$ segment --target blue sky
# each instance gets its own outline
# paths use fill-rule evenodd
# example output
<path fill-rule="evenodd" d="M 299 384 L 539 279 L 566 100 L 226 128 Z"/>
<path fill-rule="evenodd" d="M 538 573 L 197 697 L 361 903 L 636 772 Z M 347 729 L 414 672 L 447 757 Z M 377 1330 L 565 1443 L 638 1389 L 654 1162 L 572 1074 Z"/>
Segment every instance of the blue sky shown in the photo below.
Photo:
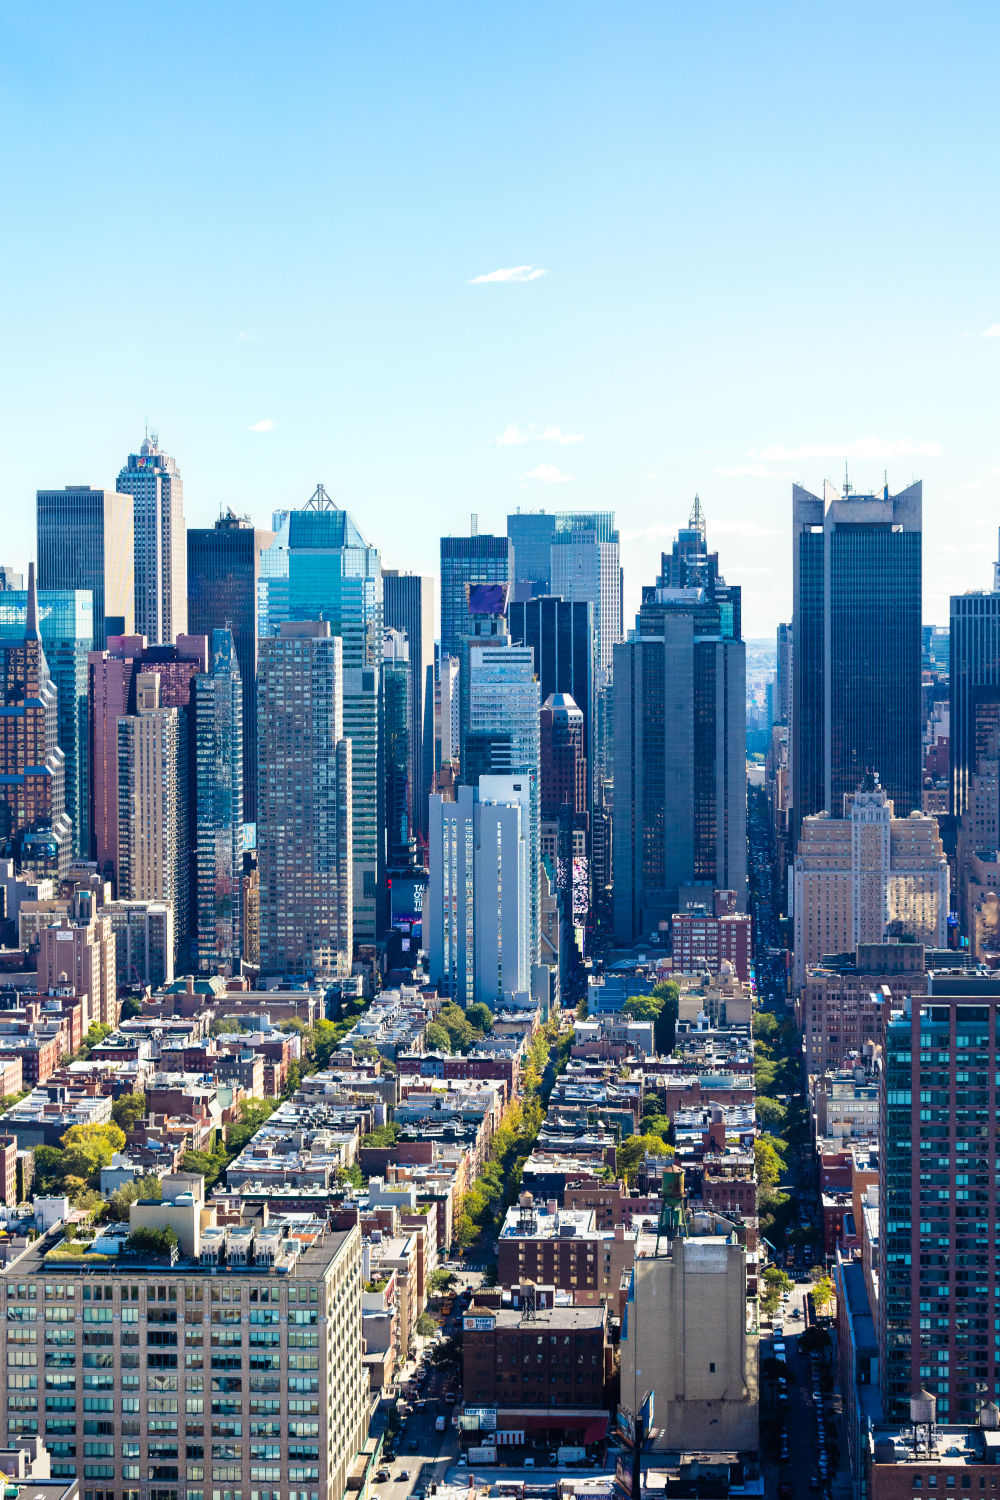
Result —
<path fill-rule="evenodd" d="M 764 635 L 790 610 L 790 484 L 841 480 L 846 456 L 857 487 L 925 479 L 925 618 L 945 621 L 949 592 L 990 585 L 998 522 L 1000 321 L 997 56 L 1000 10 L 988 4 L 741 4 L 471 3 L 125 5 L 6 7 L 0 15 L 0 117 L 4 193 L 0 229 L 0 496 L 8 534 L 1 559 L 21 565 L 33 551 L 33 490 L 63 483 L 109 483 L 148 419 L 183 470 L 189 524 L 208 524 L 227 503 L 266 521 L 273 507 L 303 502 L 320 479 L 380 547 L 386 565 L 435 570 L 441 532 L 497 528 L 514 507 L 615 507 L 622 532 L 628 611 L 699 490 L 727 577 L 744 585 L 746 633 Z M 528 280 L 474 280 L 517 266 L 545 272 Z"/>

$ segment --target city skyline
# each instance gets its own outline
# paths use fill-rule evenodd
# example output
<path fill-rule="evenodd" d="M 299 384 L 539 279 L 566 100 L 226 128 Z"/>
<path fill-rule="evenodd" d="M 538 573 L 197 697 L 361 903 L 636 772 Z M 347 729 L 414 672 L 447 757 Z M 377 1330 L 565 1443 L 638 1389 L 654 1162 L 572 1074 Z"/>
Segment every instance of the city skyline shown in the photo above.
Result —
<path fill-rule="evenodd" d="M 986 550 L 1000 462 L 993 433 L 1000 307 L 991 266 L 997 211 L 987 190 L 997 109 L 989 69 L 1000 18 L 975 4 L 953 18 L 909 11 L 899 25 L 858 5 L 807 18 L 781 3 L 718 27 L 713 17 L 636 4 L 624 22 L 594 6 L 553 5 L 499 16 L 395 13 L 394 26 L 309 5 L 283 23 L 178 7 L 156 33 L 113 4 L 86 21 L 70 7 L 5 18 L 0 73 L 11 154 L 7 257 L 15 298 L 4 323 L 10 378 L 0 414 L 0 495 L 9 513 L 11 562 L 31 553 L 29 498 L 39 486 L 108 485 L 150 421 L 184 476 L 188 525 L 210 527 L 226 504 L 266 526 L 273 508 L 301 504 L 320 479 L 384 550 L 386 565 L 432 572 L 438 535 L 466 532 L 470 511 L 495 532 L 516 505 L 615 510 L 622 535 L 626 619 L 635 613 L 645 550 L 667 540 L 697 490 L 719 539 L 736 543 L 750 640 L 789 616 L 791 561 L 784 539 L 790 484 L 841 483 L 845 458 L 860 490 L 925 479 L 927 550 L 941 565 L 925 579 L 924 619 L 945 624 L 949 594 L 989 584 Z M 114 88 L 146 44 L 185 61 L 169 93 L 147 95 L 139 125 L 123 130 Z M 122 182 L 170 196 L 172 233 L 138 242 L 121 207 Z M 800 112 L 791 131 L 786 103 L 817 64 L 837 85 L 837 109 Z M 56 180 L 74 235 L 39 237 L 52 215 Z M 168 327 L 152 361 L 134 358 L 139 326 Z M 81 70 L 88 76 L 88 110 L 71 105 Z M 894 226 L 921 220 L 903 246 Z"/>

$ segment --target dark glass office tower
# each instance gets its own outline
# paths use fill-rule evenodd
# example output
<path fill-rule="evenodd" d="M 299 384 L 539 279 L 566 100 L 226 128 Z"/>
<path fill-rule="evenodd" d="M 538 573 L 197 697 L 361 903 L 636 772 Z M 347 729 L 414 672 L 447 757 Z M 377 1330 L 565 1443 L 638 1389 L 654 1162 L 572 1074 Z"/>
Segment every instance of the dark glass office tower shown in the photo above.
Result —
<path fill-rule="evenodd" d="M 434 579 L 429 576 L 382 569 L 384 622 L 386 628 L 405 633 L 408 646 L 408 668 L 410 676 L 410 720 L 409 741 L 412 760 L 412 826 L 422 843 L 426 842 L 429 798 L 434 769 L 433 678 L 435 624 L 434 613 Z"/>
<path fill-rule="evenodd" d="M 93 637 L 95 649 L 103 650 L 109 635 L 133 633 L 134 608 L 133 588 L 134 560 L 133 498 L 129 495 L 87 486 L 68 486 L 61 490 L 38 490 L 37 495 L 38 590 L 91 590 L 93 605 Z"/>
<path fill-rule="evenodd" d="M 900 817 L 921 806 L 921 595 L 922 485 L 918 481 L 899 494 L 859 495 L 846 486 L 842 495 L 827 483 L 822 499 L 793 485 L 793 649 L 792 736 L 793 817 L 796 832 L 804 817 L 825 810 L 834 815 L 868 770 L 876 770 Z"/>
<path fill-rule="evenodd" d="M 243 816 L 248 823 L 256 822 L 257 710 L 256 676 L 257 662 L 257 596 L 261 554 L 274 540 L 274 532 L 253 527 L 248 517 L 237 516 L 230 507 L 211 528 L 191 528 L 187 534 L 187 610 L 190 634 L 212 638 L 213 630 L 228 629 L 232 635 L 242 687 L 243 741 Z"/>
<path fill-rule="evenodd" d="M 613 670 L 614 796 L 613 806 L 614 932 L 618 942 L 629 943 L 666 929 L 690 886 L 735 890 L 741 910 L 746 896 L 745 644 L 733 631 L 740 618 L 740 588 L 727 585 L 711 562 L 701 534 L 701 583 L 666 584 L 662 575 L 653 586 L 645 588 L 633 638 L 615 646 Z"/>
<path fill-rule="evenodd" d="M 950 768 L 951 776 L 950 811 L 958 817 L 966 810 L 970 777 L 976 768 L 975 724 L 977 700 L 985 690 L 1000 688 L 1000 561 L 994 564 L 994 586 L 991 592 L 976 592 L 952 597 L 950 609 Z"/>
<path fill-rule="evenodd" d="M 542 511 L 523 513 L 519 511 L 507 517 L 507 532 L 512 550 L 512 574 L 513 598 L 524 599 L 551 593 L 551 551 L 556 529 L 556 515 Z"/>
<path fill-rule="evenodd" d="M 551 694 L 571 696 L 584 717 L 584 754 L 592 760 L 595 631 L 593 603 L 586 601 L 570 601 L 551 596 L 534 598 L 521 602 L 511 602 L 507 607 L 511 644 L 532 646 L 543 703 Z"/>
<path fill-rule="evenodd" d="M 459 656 L 462 642 L 474 633 L 473 618 L 468 603 L 468 586 L 476 584 L 509 583 L 511 548 L 507 537 L 485 534 L 466 537 L 441 537 L 441 656 Z"/>

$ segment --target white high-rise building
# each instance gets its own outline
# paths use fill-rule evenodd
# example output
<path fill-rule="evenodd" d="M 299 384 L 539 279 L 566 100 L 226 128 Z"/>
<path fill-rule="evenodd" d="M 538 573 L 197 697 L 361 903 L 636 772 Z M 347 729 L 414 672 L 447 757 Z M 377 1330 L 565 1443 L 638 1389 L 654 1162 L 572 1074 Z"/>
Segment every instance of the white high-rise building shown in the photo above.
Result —
<path fill-rule="evenodd" d="M 116 491 L 134 497 L 134 551 L 135 633 L 146 636 L 149 645 L 172 644 L 178 635 L 187 633 L 187 548 L 183 506 L 183 482 L 173 459 L 160 451 L 156 435 L 145 437 L 138 454 L 130 454 L 116 481 Z"/>
<path fill-rule="evenodd" d="M 118 718 L 118 895 L 125 899 L 166 902 L 174 914 L 175 963 L 180 943 L 186 938 L 188 903 L 187 832 L 187 736 L 182 710 L 160 706 L 160 676 L 142 671 L 136 675 L 137 715 Z"/>
<path fill-rule="evenodd" d="M 515 994 L 530 992 L 533 957 L 530 940 L 530 787 L 526 777 L 482 776 L 477 787 L 460 785 L 454 802 L 433 795 L 430 805 L 430 881 L 425 909 L 425 944 L 430 952 L 430 980 L 464 1006 L 479 1001 L 495 1009 Z"/>
<path fill-rule="evenodd" d="M 794 983 L 803 985 L 807 968 L 817 965 L 824 956 L 852 951 L 860 944 L 881 943 L 888 937 L 907 937 L 931 947 L 946 946 L 950 883 L 948 863 L 935 817 L 913 811 L 907 818 L 895 818 L 893 804 L 874 773 L 867 774 L 856 794 L 844 798 L 844 815 L 834 819 L 824 812 L 803 819 L 794 866 Z"/>

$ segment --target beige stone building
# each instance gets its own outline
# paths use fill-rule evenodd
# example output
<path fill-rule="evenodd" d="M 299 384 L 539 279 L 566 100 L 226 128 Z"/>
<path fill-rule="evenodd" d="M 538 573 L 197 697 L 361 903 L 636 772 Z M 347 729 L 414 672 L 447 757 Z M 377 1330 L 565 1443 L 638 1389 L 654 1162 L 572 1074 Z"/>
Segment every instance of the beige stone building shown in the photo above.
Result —
<path fill-rule="evenodd" d="M 756 1300 L 748 1291 L 747 1254 L 728 1221 L 712 1213 L 685 1214 L 680 1210 L 672 1233 L 657 1240 L 656 1234 L 640 1233 L 621 1343 L 621 1404 L 634 1411 L 650 1389 L 655 1393 L 651 1448 L 655 1451 L 685 1449 L 705 1452 L 758 1450 L 759 1402 Z"/>
<path fill-rule="evenodd" d="M 843 816 L 835 819 L 825 812 L 803 819 L 794 866 L 794 984 L 802 986 L 807 968 L 818 964 L 823 956 L 851 951 L 859 944 L 882 943 L 890 935 L 937 947 L 945 947 L 949 906 L 949 870 L 936 819 L 918 811 L 901 820 L 894 816 L 893 806 L 875 775 L 867 775 L 858 792 L 844 799 Z"/>
<path fill-rule="evenodd" d="M 88 1008 L 84 1018 L 84 1030 L 93 1022 L 115 1026 L 118 1020 L 116 957 L 116 940 L 110 917 L 98 914 L 85 921 L 72 922 L 64 917 L 58 925 L 41 928 L 39 933 L 38 990 L 43 993 L 62 984 L 70 984 L 78 996 L 87 996 Z"/>
<path fill-rule="evenodd" d="M 137 1500 L 157 1494 L 259 1500 L 264 1493 L 341 1500 L 367 1433 L 366 1378 L 362 1361 L 360 1228 L 331 1233 L 319 1220 L 270 1221 L 265 1210 L 239 1224 L 217 1224 L 215 1208 L 204 1205 L 202 1177 L 180 1173 L 163 1179 L 164 1202 L 132 1205 L 130 1230 L 172 1228 L 179 1238 L 173 1257 L 122 1243 L 111 1226 L 102 1230 L 91 1258 L 63 1247 L 60 1228 L 21 1248 L 11 1245 L 0 1278 L 0 1340 L 6 1379 L 0 1399 L 0 1418 L 8 1436 L 37 1431 L 52 1455 L 53 1476 L 79 1475 L 82 1490 L 109 1500 Z"/>

